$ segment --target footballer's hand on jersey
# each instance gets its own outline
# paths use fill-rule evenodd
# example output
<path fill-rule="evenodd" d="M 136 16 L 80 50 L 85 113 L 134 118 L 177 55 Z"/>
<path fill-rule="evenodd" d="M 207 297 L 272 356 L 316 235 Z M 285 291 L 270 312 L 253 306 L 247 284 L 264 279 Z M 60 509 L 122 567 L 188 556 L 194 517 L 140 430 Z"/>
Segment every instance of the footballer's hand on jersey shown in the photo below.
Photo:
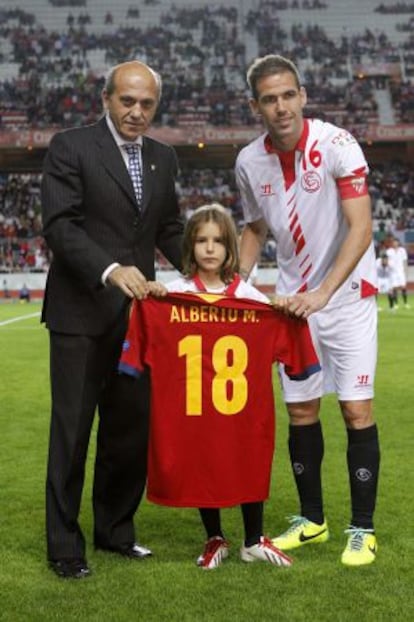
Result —
<path fill-rule="evenodd" d="M 163 297 L 167 295 L 168 291 L 168 290 L 165 286 L 165 285 L 157 281 L 148 281 L 149 291 L 150 294 L 156 297 Z"/>
<path fill-rule="evenodd" d="M 146 298 L 149 292 L 149 286 L 145 277 L 136 266 L 117 266 L 108 275 L 107 280 L 110 284 L 119 288 L 127 296 L 131 298 L 143 299 Z"/>
<path fill-rule="evenodd" d="M 290 314 L 289 306 L 290 298 L 286 296 L 280 296 L 275 294 L 271 299 L 271 303 L 275 310 L 282 312 L 286 314 Z"/>
<path fill-rule="evenodd" d="M 329 297 L 324 294 L 319 290 L 315 290 L 310 292 L 296 294 L 289 299 L 288 308 L 290 313 L 296 317 L 307 319 L 311 314 L 323 308 L 327 304 Z"/>

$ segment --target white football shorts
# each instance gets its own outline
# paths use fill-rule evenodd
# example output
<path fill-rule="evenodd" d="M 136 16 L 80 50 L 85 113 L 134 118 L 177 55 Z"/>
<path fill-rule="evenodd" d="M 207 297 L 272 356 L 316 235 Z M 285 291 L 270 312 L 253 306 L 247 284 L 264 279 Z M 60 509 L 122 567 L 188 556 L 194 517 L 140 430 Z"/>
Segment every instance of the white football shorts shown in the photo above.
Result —
<path fill-rule="evenodd" d="M 392 292 L 393 287 L 392 282 L 390 277 L 388 278 L 378 278 L 378 292 L 383 294 L 387 294 L 391 292 Z"/>
<path fill-rule="evenodd" d="M 403 270 L 395 270 L 392 275 L 392 286 L 395 288 L 402 287 L 400 288 L 405 288 L 407 284 L 407 281 L 405 273 Z"/>
<path fill-rule="evenodd" d="M 370 296 L 353 303 L 317 312 L 309 317 L 309 324 L 315 348 L 318 354 L 322 370 L 303 381 L 291 381 L 284 372 L 283 365 L 278 366 L 285 403 L 300 402 L 318 398 L 327 393 L 336 393 L 339 401 L 358 401 L 372 398 L 374 394 L 374 384 L 377 356 L 377 308 L 375 296 Z"/>

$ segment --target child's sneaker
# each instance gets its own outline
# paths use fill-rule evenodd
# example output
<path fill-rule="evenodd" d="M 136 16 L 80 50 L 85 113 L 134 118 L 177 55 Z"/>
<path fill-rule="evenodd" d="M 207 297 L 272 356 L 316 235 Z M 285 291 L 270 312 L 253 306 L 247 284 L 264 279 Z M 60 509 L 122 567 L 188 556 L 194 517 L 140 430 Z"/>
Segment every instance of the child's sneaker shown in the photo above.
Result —
<path fill-rule="evenodd" d="M 207 540 L 203 553 L 197 558 L 197 565 L 204 569 L 212 569 L 218 567 L 224 559 L 228 557 L 228 550 L 229 546 L 227 541 L 218 535 Z"/>
<path fill-rule="evenodd" d="M 262 536 L 259 543 L 256 544 L 249 547 L 243 546 L 241 547 L 240 552 L 241 559 L 246 562 L 262 561 L 266 561 L 272 564 L 279 566 L 287 567 L 292 565 L 292 559 L 280 550 L 274 546 L 269 538 Z"/>

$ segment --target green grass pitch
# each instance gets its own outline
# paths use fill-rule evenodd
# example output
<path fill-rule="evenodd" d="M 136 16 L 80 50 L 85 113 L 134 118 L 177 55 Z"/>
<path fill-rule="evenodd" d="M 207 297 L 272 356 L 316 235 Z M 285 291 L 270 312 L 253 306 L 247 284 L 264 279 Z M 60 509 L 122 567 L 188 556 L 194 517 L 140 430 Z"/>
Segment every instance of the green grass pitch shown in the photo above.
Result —
<path fill-rule="evenodd" d="M 377 374 L 375 411 L 382 447 L 381 472 L 376 520 L 379 549 L 377 560 L 373 565 L 357 569 L 343 568 L 339 559 L 347 537 L 343 533 L 349 519 L 349 497 L 345 459 L 346 435 L 333 395 L 324 399 L 322 418 L 325 435 L 325 457 L 323 469 L 325 507 L 332 537 L 326 544 L 305 547 L 293 553 L 294 565 L 289 569 L 281 569 L 265 564 L 243 564 L 237 555 L 243 532 L 239 508 L 222 511 L 223 526 L 232 546 L 229 560 L 215 571 L 203 572 L 194 564 L 203 544 L 203 533 L 196 510 L 163 508 L 144 502 L 136 519 L 138 538 L 154 550 L 154 558 L 138 563 L 92 550 L 91 477 L 95 441 L 93 433 L 81 514 L 81 523 L 87 539 L 87 554 L 94 575 L 83 581 L 60 580 L 46 568 L 45 558 L 44 515 L 44 484 L 49 422 L 48 332 L 39 325 L 39 304 L 0 304 L 0 424 L 1 446 L 0 471 L 0 620 L 5 622 L 92 621 L 106 622 L 153 621 L 185 622 L 214 621 L 259 622 L 264 621 L 405 622 L 414 619 L 413 587 L 414 583 L 413 475 L 414 463 L 414 309 L 401 308 L 393 314 L 387 311 L 385 299 L 380 301 L 384 309 L 379 315 L 379 358 Z M 286 528 L 286 516 L 297 512 L 297 500 L 287 456 L 287 415 L 276 385 L 278 409 L 277 446 L 270 498 L 265 507 L 265 532 L 275 535 Z"/>

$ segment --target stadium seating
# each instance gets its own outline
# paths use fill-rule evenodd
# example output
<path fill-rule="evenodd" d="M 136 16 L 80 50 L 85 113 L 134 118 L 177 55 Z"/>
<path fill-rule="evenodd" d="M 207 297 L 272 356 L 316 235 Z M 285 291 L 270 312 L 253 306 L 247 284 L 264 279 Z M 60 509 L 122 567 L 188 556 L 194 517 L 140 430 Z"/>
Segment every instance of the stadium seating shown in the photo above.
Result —
<path fill-rule="evenodd" d="M 377 112 L 392 120 L 391 105 L 396 108 L 396 121 L 412 122 L 412 96 L 406 101 L 406 90 L 413 87 L 410 83 L 414 52 L 410 32 L 401 28 L 401 13 L 379 12 L 377 2 L 352 0 L 345 3 L 325 3 L 318 0 L 261 0 L 251 4 L 239 1 L 211 6 L 200 0 L 182 0 L 173 4 L 151 0 L 139 3 L 121 0 L 116 3 L 98 0 L 38 0 L 35 5 L 28 0 L 20 0 L 18 9 L 0 8 L 3 25 L 0 71 L 0 89 L 2 104 L 0 111 L 0 128 L 9 127 L 11 118 L 16 127 L 70 126 L 84 120 L 93 121 L 100 113 L 100 92 L 103 76 L 109 65 L 132 57 L 144 58 L 159 70 L 164 76 L 163 122 L 174 126 L 197 125 L 208 122 L 214 125 L 238 124 L 246 119 L 234 113 L 234 109 L 245 104 L 245 70 L 251 58 L 258 54 L 279 51 L 295 58 L 312 92 L 312 100 L 317 109 L 335 122 L 364 128 L 370 124 L 382 121 Z M 368 76 L 373 67 L 392 65 L 403 79 L 404 88 L 396 80 L 392 84 L 392 97 L 386 99 L 380 91 L 390 88 L 389 78 L 379 89 L 376 75 Z M 352 100 L 358 109 L 356 114 L 336 104 L 339 98 L 343 101 Z M 355 82 L 361 79 L 362 72 L 365 93 L 355 101 Z M 222 106 L 211 104 L 213 89 L 219 89 Z M 67 94 L 75 90 L 77 95 L 76 105 L 70 105 Z M 221 108 L 231 98 L 233 102 L 233 114 Z M 196 98 L 199 105 L 182 103 Z M 355 32 L 350 32 L 350 23 L 358 25 Z M 328 92 L 332 101 L 323 101 Z M 27 97 L 28 87 L 31 93 L 30 102 Z"/>

